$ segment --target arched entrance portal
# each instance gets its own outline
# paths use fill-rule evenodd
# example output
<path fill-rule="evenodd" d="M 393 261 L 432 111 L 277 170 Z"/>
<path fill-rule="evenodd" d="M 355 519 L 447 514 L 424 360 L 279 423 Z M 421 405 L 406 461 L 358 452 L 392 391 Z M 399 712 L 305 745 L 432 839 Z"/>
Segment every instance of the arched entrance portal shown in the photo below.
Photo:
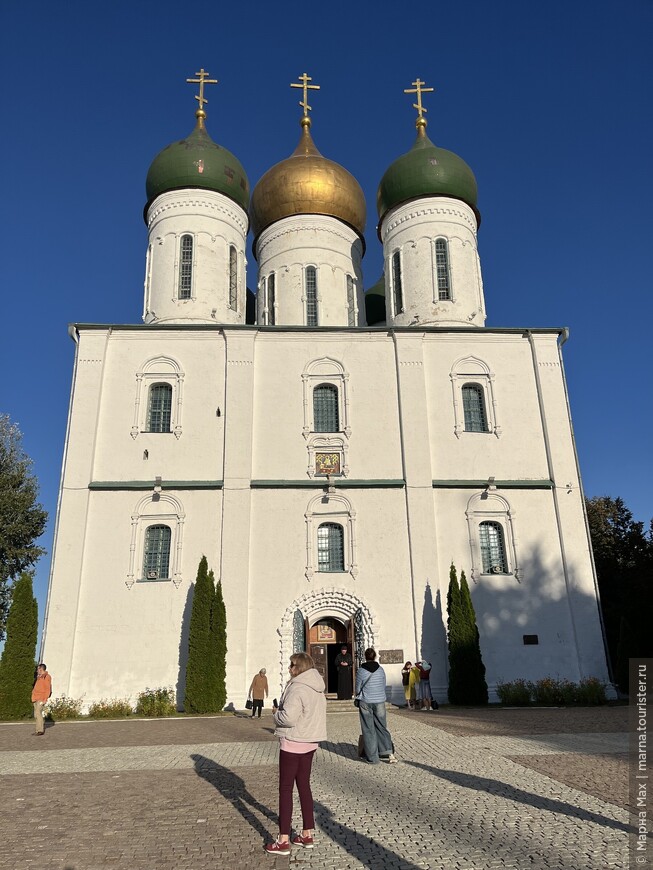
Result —
<path fill-rule="evenodd" d="M 355 668 L 363 658 L 364 650 L 369 646 L 373 646 L 378 633 L 377 621 L 367 605 L 356 596 L 344 590 L 331 589 L 307 593 L 295 601 L 285 612 L 279 631 L 281 642 L 281 674 L 285 673 L 284 666 L 293 652 L 306 651 L 312 655 L 325 680 L 328 694 L 335 694 L 337 687 L 337 674 L 334 662 L 342 643 L 346 643 L 353 656 Z"/>

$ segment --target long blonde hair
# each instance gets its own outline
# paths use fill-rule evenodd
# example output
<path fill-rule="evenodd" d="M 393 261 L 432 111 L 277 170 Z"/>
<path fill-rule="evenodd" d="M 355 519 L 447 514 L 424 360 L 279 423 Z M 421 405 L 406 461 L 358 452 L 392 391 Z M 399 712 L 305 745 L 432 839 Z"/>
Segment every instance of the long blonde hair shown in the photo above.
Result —
<path fill-rule="evenodd" d="M 295 668 L 298 674 L 306 671 L 315 667 L 313 658 L 308 654 L 304 652 L 292 654 L 290 660 L 291 663 Z"/>

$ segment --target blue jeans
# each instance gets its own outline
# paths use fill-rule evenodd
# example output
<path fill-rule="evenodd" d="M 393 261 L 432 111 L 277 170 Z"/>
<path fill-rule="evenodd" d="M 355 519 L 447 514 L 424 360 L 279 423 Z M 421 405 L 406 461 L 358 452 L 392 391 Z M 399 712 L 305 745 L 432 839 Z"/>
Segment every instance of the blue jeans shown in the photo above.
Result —
<path fill-rule="evenodd" d="M 379 763 L 379 756 L 388 756 L 393 752 L 392 739 L 386 724 L 386 711 L 385 702 L 372 703 L 361 700 L 359 707 L 359 715 L 365 750 L 366 759 L 373 763 Z"/>

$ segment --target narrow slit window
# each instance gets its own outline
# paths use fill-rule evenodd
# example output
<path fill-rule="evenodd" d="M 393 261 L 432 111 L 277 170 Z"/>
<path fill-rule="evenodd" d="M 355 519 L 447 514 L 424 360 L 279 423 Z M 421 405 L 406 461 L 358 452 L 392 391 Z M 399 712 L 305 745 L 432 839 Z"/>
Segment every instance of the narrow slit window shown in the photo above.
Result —
<path fill-rule="evenodd" d="M 479 384 L 465 384 L 462 388 L 462 393 L 465 431 L 470 432 L 487 432 L 488 430 L 483 389 Z"/>
<path fill-rule="evenodd" d="M 440 301 L 451 299 L 450 276 L 448 246 L 447 240 L 438 237 L 435 244 L 438 297 Z"/>
<path fill-rule="evenodd" d="M 317 529 L 318 571 L 323 572 L 341 572 L 345 571 L 344 556 L 344 534 L 342 525 L 334 523 L 323 523 Z"/>
<path fill-rule="evenodd" d="M 313 393 L 314 432 L 339 432 L 339 423 L 338 390 L 336 386 L 329 384 L 322 384 L 315 387 Z"/>
<path fill-rule="evenodd" d="M 508 570 L 503 529 L 500 523 L 492 521 L 483 521 L 479 527 L 479 538 L 483 573 L 506 574 Z"/>
<path fill-rule="evenodd" d="M 155 433 L 170 432 L 171 428 L 172 388 L 170 384 L 162 383 L 152 384 L 149 390 L 148 404 L 147 425 L 146 431 Z"/>
<path fill-rule="evenodd" d="M 237 262 L 237 252 L 235 246 L 230 246 L 229 251 L 229 307 L 233 310 L 237 310 L 238 306 L 238 285 Z"/>
<path fill-rule="evenodd" d="M 267 321 L 268 325 L 275 325 L 275 273 L 271 273 L 268 277 L 267 282 L 267 306 L 268 310 Z"/>
<path fill-rule="evenodd" d="M 306 268 L 305 276 L 306 308 L 307 326 L 318 326 L 317 296 L 317 284 L 316 267 L 310 266 Z"/>
<path fill-rule="evenodd" d="M 347 286 L 348 323 L 348 327 L 352 327 L 356 326 L 356 310 L 355 287 L 353 277 L 349 274 L 346 276 Z"/>
<path fill-rule="evenodd" d="M 392 271 L 393 281 L 394 303 L 394 310 L 395 316 L 403 311 L 403 303 L 402 280 L 400 255 L 399 251 L 395 251 L 392 257 Z"/>
<path fill-rule="evenodd" d="M 180 245 L 179 289 L 178 293 L 179 299 L 190 299 L 192 292 L 193 251 L 193 237 L 190 235 L 182 235 Z"/>
<path fill-rule="evenodd" d="M 147 527 L 145 533 L 145 538 L 143 564 L 143 578 L 151 580 L 169 578 L 171 535 L 171 528 L 165 525 L 154 525 Z"/>

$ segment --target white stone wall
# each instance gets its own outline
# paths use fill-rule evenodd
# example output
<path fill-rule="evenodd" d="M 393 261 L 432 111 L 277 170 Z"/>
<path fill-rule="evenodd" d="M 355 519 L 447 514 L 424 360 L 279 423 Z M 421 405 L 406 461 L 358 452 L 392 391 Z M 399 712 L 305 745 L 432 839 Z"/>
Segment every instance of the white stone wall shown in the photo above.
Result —
<path fill-rule="evenodd" d="M 348 326 L 350 322 L 347 282 L 347 274 L 353 278 L 355 301 L 355 326 L 365 324 L 362 266 L 363 244 L 357 233 L 338 219 L 319 215 L 298 215 L 277 221 L 261 233 L 256 244 L 256 256 L 258 263 L 257 323 L 263 326 L 271 322 L 266 294 L 263 290 L 263 284 L 271 273 L 275 273 L 276 301 L 274 315 L 275 325 L 307 325 L 305 271 L 307 266 L 315 266 L 317 273 L 318 326 Z"/>
<path fill-rule="evenodd" d="M 222 194 L 210 190 L 185 189 L 166 192 L 156 198 L 147 210 L 148 244 L 144 290 L 144 308 L 143 319 L 147 324 L 168 322 L 191 323 L 245 323 L 246 265 L 245 246 L 248 227 L 248 216 L 242 208 Z M 193 247 L 191 298 L 181 300 L 179 290 L 181 237 L 186 234 L 192 235 Z M 237 251 L 237 299 L 235 308 L 230 305 L 230 246 Z"/>
<path fill-rule="evenodd" d="M 426 655 L 434 664 L 432 683 L 441 700 L 446 697 L 446 596 L 451 562 L 467 572 L 477 613 L 489 684 L 518 677 L 607 675 L 556 333 L 409 331 L 259 331 L 252 327 L 161 330 L 154 325 L 138 328 L 81 328 L 43 654 L 61 692 L 92 699 L 135 695 L 147 686 L 174 685 L 183 697 L 183 669 L 190 595 L 199 559 L 204 554 L 223 585 L 228 621 L 227 701 L 241 707 L 253 673 L 266 666 L 273 696 L 279 693 L 292 643 L 292 613 L 299 608 L 312 622 L 329 614 L 346 622 L 358 608 L 365 614 L 366 639 L 381 649 L 402 649 L 407 660 Z M 321 436 L 311 430 L 312 388 L 326 381 L 339 387 L 341 431 L 328 434 L 330 449 L 342 451 L 346 474 L 329 493 L 310 465 Z M 160 515 L 172 526 L 175 567 L 172 581 L 141 583 L 143 529 Z M 179 431 L 147 434 L 140 423 L 148 384 L 167 379 L 180 391 Z M 492 429 L 483 433 L 459 431 L 456 391 L 469 375 L 491 393 Z M 505 527 L 510 571 L 504 575 L 483 574 L 478 556 L 478 521 L 490 509 Z M 315 532 L 320 522 L 334 520 L 345 529 L 345 572 L 323 573 L 318 570 Z M 387 667 L 393 697 L 401 697 L 400 664 Z M 523 646 L 523 634 L 538 634 L 538 646 Z"/>
<path fill-rule="evenodd" d="M 471 208 L 461 201 L 445 197 L 425 197 L 397 206 L 385 215 L 380 229 L 385 261 L 387 324 L 393 325 L 484 326 L 486 316 L 480 263 L 477 247 L 477 219 Z M 435 242 L 440 238 L 447 242 L 449 260 L 450 300 L 440 301 L 437 280 Z M 399 252 L 403 303 L 400 311 L 395 310 L 395 282 L 392 260 L 394 253 Z"/>

